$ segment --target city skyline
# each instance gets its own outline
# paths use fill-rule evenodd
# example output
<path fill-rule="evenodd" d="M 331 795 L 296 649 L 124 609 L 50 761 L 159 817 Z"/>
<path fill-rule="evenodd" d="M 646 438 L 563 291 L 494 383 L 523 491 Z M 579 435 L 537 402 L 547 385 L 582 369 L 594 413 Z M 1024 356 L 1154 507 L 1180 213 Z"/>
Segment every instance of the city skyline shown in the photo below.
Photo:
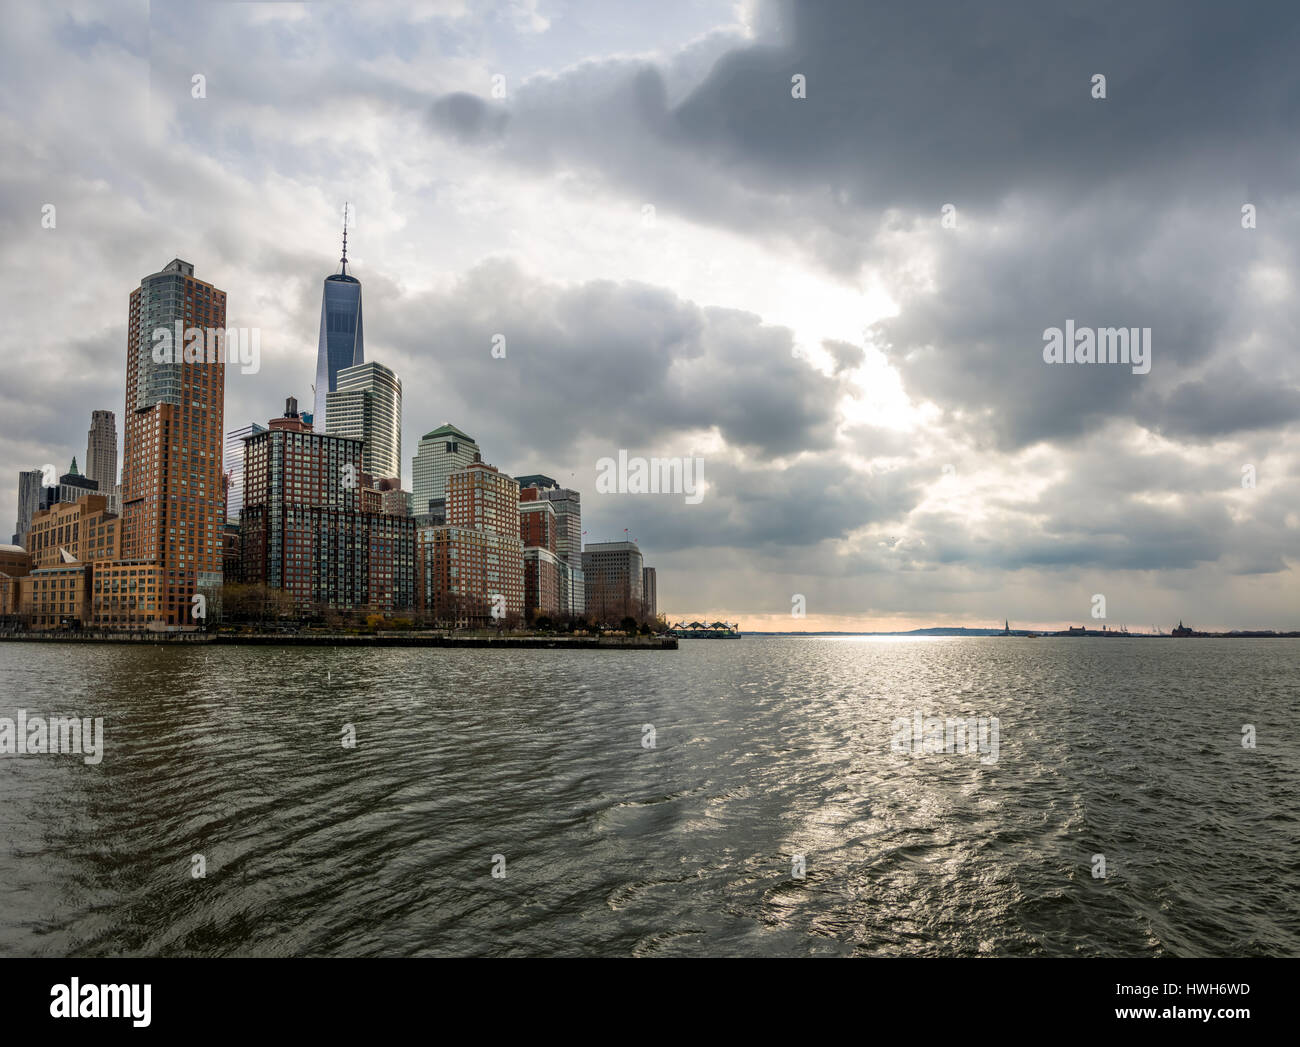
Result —
<path fill-rule="evenodd" d="M 1300 515 L 1296 373 L 1285 320 L 1294 298 L 1298 213 L 1288 193 L 1284 111 L 1246 101 L 1272 40 L 1238 41 L 1206 95 L 1160 96 L 1163 151 L 1126 166 L 1154 111 L 1124 101 L 1160 33 L 1175 32 L 1189 63 L 1217 46 L 1198 25 L 1138 15 L 1128 42 L 1099 52 L 1112 67 L 1109 98 L 1089 99 L 1088 26 L 1071 46 L 1085 109 L 1060 92 L 1014 104 L 982 73 L 968 92 L 1023 129 L 1048 106 L 1069 133 L 1015 159 L 961 135 L 963 100 L 881 60 L 908 89 L 906 107 L 872 107 L 831 133 L 824 99 L 846 93 L 890 99 L 885 73 L 852 72 L 832 30 L 862 17 L 850 9 L 789 11 L 779 5 L 667 5 L 661 18 L 634 17 L 626 30 L 551 12 L 548 25 L 514 24 L 474 57 L 447 56 L 439 32 L 480 33 L 484 15 L 436 13 L 408 30 L 405 52 L 386 17 L 224 5 L 120 9 L 120 22 L 79 15 L 67 31 L 41 10 L 15 10 L 5 55 L 32 86 L 31 137 L 54 150 L 64 175 L 44 178 L 31 141 L 8 138 L 17 187 L 3 202 L 14 233 L 5 272 L 16 297 L 0 511 L 15 519 L 17 473 L 72 458 L 90 411 L 120 406 L 121 299 L 138 275 L 170 256 L 186 258 L 232 296 L 230 323 L 263 330 L 262 371 L 226 375 L 227 418 L 232 425 L 274 418 L 286 392 L 309 404 L 321 314 L 320 281 L 337 244 L 343 201 L 353 203 L 348 269 L 365 283 L 372 350 L 405 382 L 404 446 L 448 418 L 481 441 L 502 471 L 544 470 L 585 495 L 584 528 L 613 540 L 629 525 L 663 574 L 664 613 L 778 630 L 1087 622 L 1093 594 L 1107 596 L 1109 623 L 1167 628 L 1181 618 L 1204 628 L 1297 628 Z M 1153 329 L 1151 373 L 1045 366 L 1042 332 L 1077 324 Z M 597 495 L 596 462 L 618 454 L 704 456 L 708 494 L 698 506 L 663 496 Z M 1040 23 L 993 14 L 1010 76 L 1032 80 Z M 915 179 L 861 152 L 873 119 L 885 122 Z M 328 62 L 358 37 L 372 60 L 367 77 L 340 87 Z M 296 48 L 321 56 L 297 70 L 314 91 L 287 93 L 277 72 Z M 81 58 L 58 79 L 25 56 L 53 50 Z M 951 145 L 943 163 L 907 126 L 941 127 Z M 53 410 L 56 356 L 82 377 Z M 66 144 L 112 142 L 102 172 Z M 118 113 L 79 80 L 92 75 L 114 84 Z M 334 104 L 353 106 L 367 134 L 340 128 Z M 759 119 L 767 76 L 785 108 Z M 244 95 L 231 64 L 237 54 L 259 90 Z M 743 98 L 721 90 L 723 67 L 749 86 Z M 1188 119 L 1192 112 L 1239 111 L 1245 122 Z M 808 98 L 790 98 L 791 75 L 808 74 Z M 204 67 L 206 97 L 191 95 L 192 66 Z M 876 34 L 882 57 L 897 26 L 886 18 Z M 260 120 L 254 98 L 280 106 L 275 121 Z M 75 113 L 58 103 L 69 89 L 88 99 Z M 44 204 L 59 208 L 56 227 L 41 227 Z M 1242 226 L 1242 206 L 1259 207 L 1258 225 Z M 966 25 L 957 6 L 935 23 Z"/>

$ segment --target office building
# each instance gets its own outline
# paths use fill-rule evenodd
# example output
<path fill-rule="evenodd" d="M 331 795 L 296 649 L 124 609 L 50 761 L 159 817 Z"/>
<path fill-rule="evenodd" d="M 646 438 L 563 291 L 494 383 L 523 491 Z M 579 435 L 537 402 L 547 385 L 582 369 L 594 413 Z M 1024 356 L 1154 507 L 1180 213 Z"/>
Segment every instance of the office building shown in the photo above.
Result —
<path fill-rule="evenodd" d="M 336 388 L 326 396 L 327 434 L 362 440 L 364 445 L 362 460 L 363 471 L 376 478 L 400 478 L 401 442 L 402 382 L 392 371 L 382 364 L 372 361 L 341 369 L 338 373 Z"/>
<path fill-rule="evenodd" d="M 79 471 L 76 458 L 74 457 L 67 473 L 60 476 L 57 483 L 47 487 L 42 486 L 39 492 L 38 503 L 38 510 L 45 510 L 62 503 L 72 503 L 88 494 L 99 493 L 97 484 Z"/>
<path fill-rule="evenodd" d="M 603 623 L 616 624 L 628 615 L 639 620 L 643 617 L 643 559 L 637 544 L 631 540 L 589 544 L 581 555 L 585 578 L 586 606 L 588 615 Z"/>
<path fill-rule="evenodd" d="M 114 412 L 107 410 L 94 410 L 92 414 L 91 426 L 88 432 L 86 458 L 86 477 L 96 483 L 98 492 L 108 496 L 110 511 L 117 511 L 113 498 L 117 482 L 117 438 Z"/>
<path fill-rule="evenodd" d="M 430 500 L 445 499 L 447 478 L 454 472 L 481 460 L 480 449 L 472 438 L 448 423 L 424 435 L 421 439 L 413 460 L 412 492 L 413 496 L 413 515 L 420 517 L 428 513 Z"/>
<path fill-rule="evenodd" d="M 314 403 L 311 424 L 318 432 L 328 433 L 327 395 L 336 390 L 339 371 L 364 363 L 364 349 L 361 283 L 347 272 L 347 231 L 345 218 L 340 272 L 326 277 L 323 284 Z"/>
<path fill-rule="evenodd" d="M 16 527 L 13 537 L 13 545 L 24 547 L 32 516 L 40 509 L 43 474 L 42 470 L 38 469 L 19 472 Z"/>
<path fill-rule="evenodd" d="M 655 567 L 643 567 L 642 575 L 643 579 L 643 598 L 644 615 L 647 620 L 653 620 L 658 616 L 657 605 L 657 573 Z"/>
<path fill-rule="evenodd" d="M 237 523 L 243 506 L 244 475 L 244 442 L 246 438 L 260 432 L 267 432 L 267 427 L 254 422 L 246 426 L 229 432 L 225 436 L 224 467 L 226 502 L 226 523 Z"/>

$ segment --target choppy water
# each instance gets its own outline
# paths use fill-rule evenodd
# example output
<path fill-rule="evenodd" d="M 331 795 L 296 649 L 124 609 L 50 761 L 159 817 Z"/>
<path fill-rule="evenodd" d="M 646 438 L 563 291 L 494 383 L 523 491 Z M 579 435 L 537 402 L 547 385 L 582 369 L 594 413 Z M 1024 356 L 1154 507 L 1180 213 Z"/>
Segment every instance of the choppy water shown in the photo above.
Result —
<path fill-rule="evenodd" d="M 0 712 L 105 716 L 106 756 L 98 767 L 71 756 L 0 757 L 0 955 L 574 955 L 1300 955 L 1300 641 L 886 640 L 758 638 L 685 642 L 678 652 L 515 652 L 0 645 Z M 997 764 L 964 754 L 901 755 L 891 750 L 894 719 L 924 715 L 1000 718 Z M 1255 725 L 1257 748 L 1242 748 L 1242 725 Z M 1093 855 L 1105 855 L 1107 877 L 1093 878 Z M 192 855 L 205 856 L 206 877 L 192 877 Z M 346 723 L 356 727 L 356 748 L 340 744 Z M 804 855 L 806 878 L 792 876 L 792 856 Z M 655 749 L 642 747 L 645 724 L 655 726 Z M 505 878 L 493 878 L 494 855 L 505 856 Z"/>

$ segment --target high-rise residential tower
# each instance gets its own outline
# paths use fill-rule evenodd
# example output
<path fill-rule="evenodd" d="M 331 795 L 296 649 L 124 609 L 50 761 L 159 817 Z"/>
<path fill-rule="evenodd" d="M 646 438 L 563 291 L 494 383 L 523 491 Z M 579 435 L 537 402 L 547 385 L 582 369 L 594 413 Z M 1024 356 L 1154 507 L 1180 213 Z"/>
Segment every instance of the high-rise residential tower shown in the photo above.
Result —
<path fill-rule="evenodd" d="M 560 563 L 560 581 L 561 613 L 582 617 L 586 610 L 585 587 L 582 553 L 581 496 L 579 491 L 559 487 L 555 480 L 541 473 L 517 477 L 522 489 L 537 488 L 539 498 L 553 504 L 556 515 L 556 536 L 555 551 Z"/>
<path fill-rule="evenodd" d="M 362 303 L 361 283 L 347 272 L 347 228 L 345 211 L 341 271 L 324 279 L 318 346 L 318 356 L 312 424 L 317 432 L 326 433 L 328 420 L 327 395 L 336 390 L 339 371 L 364 363 Z"/>
<path fill-rule="evenodd" d="M 117 483 L 117 438 L 114 412 L 107 410 L 94 410 L 88 435 L 86 457 L 86 476 L 97 484 L 98 491 L 109 499 L 111 509 L 116 512 L 114 491 Z"/>
<path fill-rule="evenodd" d="M 289 397 L 283 417 L 271 420 L 268 429 L 246 438 L 243 510 L 240 531 L 240 568 L 242 580 L 290 591 L 299 607 L 327 607 L 339 610 L 373 609 L 383 611 L 410 609 L 414 604 L 416 522 L 403 515 L 387 515 L 380 510 L 381 493 L 358 485 L 363 447 L 360 440 L 318 433 L 300 419 L 295 399 Z"/>
<path fill-rule="evenodd" d="M 460 624 L 496 624 L 523 615 L 525 598 L 523 547 L 520 536 L 519 487 L 513 478 L 480 461 L 452 473 L 445 482 L 446 524 L 421 528 L 418 556 L 421 609 L 438 620 Z"/>
<path fill-rule="evenodd" d="M 377 479 L 400 478 L 402 383 L 393 371 L 382 364 L 373 361 L 342 369 L 338 373 L 336 390 L 326 395 L 327 434 L 363 440 L 362 471 Z"/>
<path fill-rule="evenodd" d="M 417 518 L 429 512 L 429 501 L 445 499 L 447 476 L 481 459 L 480 448 L 471 437 L 448 423 L 426 434 L 421 438 L 413 464 L 413 510 Z"/>
<path fill-rule="evenodd" d="M 122 479 L 122 560 L 156 564 L 157 592 L 148 594 L 158 623 L 169 626 L 193 626 L 191 597 L 201 589 L 220 585 L 222 566 L 221 536 L 225 518 L 222 490 L 222 449 L 224 397 L 224 352 L 208 350 L 193 355 L 174 343 L 170 354 L 161 333 L 199 329 L 206 334 L 226 328 L 226 293 L 194 276 L 194 265 L 175 258 L 157 273 L 145 277 L 130 295 Z"/>

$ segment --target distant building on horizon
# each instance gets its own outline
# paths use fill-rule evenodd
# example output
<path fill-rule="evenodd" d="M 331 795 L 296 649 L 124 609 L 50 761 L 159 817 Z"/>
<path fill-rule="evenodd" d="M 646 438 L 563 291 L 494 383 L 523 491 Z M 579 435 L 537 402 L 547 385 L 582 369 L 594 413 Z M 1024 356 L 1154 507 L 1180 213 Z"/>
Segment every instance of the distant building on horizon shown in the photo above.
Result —
<path fill-rule="evenodd" d="M 109 498 L 109 511 L 120 512 L 120 506 L 117 502 L 117 460 L 118 452 L 115 416 L 112 410 L 94 410 L 87 438 L 86 465 L 86 476 L 96 483 L 98 491 Z"/>
<path fill-rule="evenodd" d="M 68 472 L 58 478 L 58 483 L 47 487 L 40 487 L 37 510 L 48 510 L 58 503 L 73 503 L 85 495 L 91 493 L 101 493 L 96 482 L 79 472 L 75 455 L 71 462 Z"/>
<path fill-rule="evenodd" d="M 401 460 L 402 382 L 393 371 L 381 363 L 371 361 L 339 369 L 335 389 L 326 395 L 326 433 L 363 440 L 362 470 L 375 478 L 401 478 Z"/>
<path fill-rule="evenodd" d="M 647 566 L 642 569 L 643 585 L 643 604 L 645 617 L 649 619 L 657 619 L 657 573 L 656 568 Z"/>
<path fill-rule="evenodd" d="M 325 278 L 323 284 L 314 403 L 311 424 L 316 431 L 328 434 L 328 394 L 336 390 L 339 371 L 364 363 L 364 346 L 361 283 L 347 272 L 347 227 L 345 215 L 340 271 Z"/>
<path fill-rule="evenodd" d="M 25 540 L 30 527 L 32 517 L 40 508 L 43 474 L 42 469 L 19 471 L 16 524 L 13 539 L 13 545 L 25 548 Z"/>

